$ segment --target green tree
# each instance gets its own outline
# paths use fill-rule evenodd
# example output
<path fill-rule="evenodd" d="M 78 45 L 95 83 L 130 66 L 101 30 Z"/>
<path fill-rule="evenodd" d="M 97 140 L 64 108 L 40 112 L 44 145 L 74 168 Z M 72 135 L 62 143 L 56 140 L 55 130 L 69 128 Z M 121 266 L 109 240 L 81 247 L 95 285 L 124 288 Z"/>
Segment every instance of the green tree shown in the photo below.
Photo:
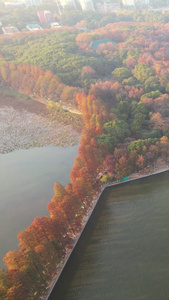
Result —
<path fill-rule="evenodd" d="M 105 124 L 103 127 L 105 133 L 112 137 L 116 138 L 118 142 L 123 142 L 126 137 L 130 136 L 130 131 L 128 127 L 128 125 L 125 121 L 117 119 L 114 120 L 106 123 Z"/>
<path fill-rule="evenodd" d="M 113 79 L 120 81 L 120 82 L 127 78 L 131 77 L 131 73 L 130 70 L 126 69 L 128 68 L 122 67 L 120 68 L 116 68 L 112 73 Z"/>
<path fill-rule="evenodd" d="M 150 65 L 142 64 L 138 64 L 138 66 L 137 64 L 132 72 L 134 77 L 141 82 L 145 82 L 147 78 L 148 79 L 150 76 L 154 76 L 155 74 L 153 70 L 148 66 Z"/>
<path fill-rule="evenodd" d="M 160 92 L 164 91 L 164 89 L 161 85 L 158 79 L 154 76 L 150 76 L 150 77 L 146 79 L 144 84 L 145 88 L 145 90 L 148 94 L 148 92 L 155 91 L 159 90 Z"/>
<path fill-rule="evenodd" d="M 114 148 L 117 143 L 117 138 L 113 136 L 113 137 L 109 135 L 105 134 L 103 134 L 95 138 L 98 143 L 98 144 L 103 145 L 104 145 L 108 148 L 109 152 L 109 153 L 113 153 Z"/>
<path fill-rule="evenodd" d="M 138 85 L 138 81 L 136 79 L 136 77 L 135 79 L 132 75 L 131 77 L 124 79 L 122 82 L 123 85 L 136 86 L 137 83 Z"/>
<path fill-rule="evenodd" d="M 157 98 L 161 96 L 161 92 L 158 90 L 154 90 L 156 91 L 152 91 L 148 93 L 143 94 L 140 99 L 141 100 L 145 98 L 152 98 L 153 99 Z"/>

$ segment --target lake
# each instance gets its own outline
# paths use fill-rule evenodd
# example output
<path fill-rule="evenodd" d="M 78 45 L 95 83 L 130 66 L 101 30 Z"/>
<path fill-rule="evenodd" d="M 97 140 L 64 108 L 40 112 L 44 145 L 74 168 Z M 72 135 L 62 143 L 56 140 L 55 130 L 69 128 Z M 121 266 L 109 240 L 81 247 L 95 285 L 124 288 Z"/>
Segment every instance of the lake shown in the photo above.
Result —
<path fill-rule="evenodd" d="M 50 201 L 54 194 L 53 187 L 56 181 L 64 185 L 70 182 L 70 173 L 73 166 L 74 159 L 78 154 L 78 145 L 70 147 L 65 148 L 53 146 L 35 148 L 31 148 L 26 150 L 19 150 L 6 154 L 1 154 L 0 157 L 0 220 L 0 267 L 4 266 L 2 259 L 8 251 L 17 249 L 18 241 L 16 236 L 18 232 L 23 230 L 30 225 L 34 218 L 34 217 L 48 215 L 47 204 Z"/>
<path fill-rule="evenodd" d="M 169 180 L 169 171 L 162 174 L 124 184 L 108 189 L 101 199 L 103 204 L 98 213 L 94 217 L 86 235 L 79 246 L 84 254 L 79 258 L 77 253 L 69 263 L 69 267 L 66 271 L 66 275 L 63 279 L 63 293 L 55 293 L 51 300 L 61 299 L 68 300 L 113 300 L 169 300 L 169 286 L 168 282 L 169 274 L 169 188 L 168 184 Z"/>

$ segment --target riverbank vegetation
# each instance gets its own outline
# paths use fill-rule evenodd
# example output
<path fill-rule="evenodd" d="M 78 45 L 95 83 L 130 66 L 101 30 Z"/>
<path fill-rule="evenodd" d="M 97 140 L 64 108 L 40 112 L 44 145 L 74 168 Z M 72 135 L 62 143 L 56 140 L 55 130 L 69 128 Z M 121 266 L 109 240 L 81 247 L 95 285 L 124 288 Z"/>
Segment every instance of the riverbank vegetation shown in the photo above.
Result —
<path fill-rule="evenodd" d="M 48 205 L 49 217 L 37 217 L 28 228 L 18 234 L 19 250 L 9 251 L 4 258 L 8 271 L 1 270 L 0 279 L 0 292 L 1 298 L 6 300 L 39 299 L 40 295 L 44 292 L 68 250 L 72 249 L 74 242 L 74 237 L 82 228 L 84 219 L 93 204 L 93 197 L 100 192 L 102 184 L 108 181 L 112 182 L 139 170 L 143 171 L 150 166 L 154 168 L 160 158 L 167 166 L 169 162 L 169 67 L 168 47 L 169 29 L 167 24 L 154 24 L 146 23 L 122 22 L 114 23 L 87 33 L 77 33 L 69 29 L 62 29 L 60 33 L 68 40 L 69 34 L 72 54 L 71 62 L 64 57 L 61 68 L 53 65 L 53 70 L 48 71 L 32 64 L 33 60 L 28 62 L 18 61 L 16 39 L 20 45 L 22 39 L 24 48 L 27 37 L 29 42 L 31 37 L 27 35 L 3 39 L 2 54 L 0 69 L 0 81 L 30 95 L 39 96 L 47 100 L 49 98 L 54 102 L 62 101 L 80 109 L 83 116 L 84 127 L 77 156 L 70 177 L 71 181 L 65 188 L 59 183 L 54 184 L 54 195 Z M 95 51 L 91 48 L 91 41 L 109 38 L 113 43 L 101 43 Z M 59 33 L 37 33 L 37 41 L 53 37 L 52 43 L 55 43 L 54 35 Z M 77 76 L 72 75 L 73 87 L 71 81 L 64 81 L 60 73 L 61 69 L 65 70 L 66 78 L 75 72 Z M 4 52 L 6 42 L 12 46 L 12 53 L 9 57 L 9 51 Z M 49 58 L 52 62 L 52 51 L 56 51 L 55 58 L 58 54 L 56 48 L 51 48 Z M 38 58 L 33 43 L 29 51 L 33 48 L 36 64 Z M 32 44 L 35 39 L 36 34 L 32 34 Z M 25 55 L 21 48 L 21 59 Z M 73 61 L 78 54 L 78 60 Z"/>

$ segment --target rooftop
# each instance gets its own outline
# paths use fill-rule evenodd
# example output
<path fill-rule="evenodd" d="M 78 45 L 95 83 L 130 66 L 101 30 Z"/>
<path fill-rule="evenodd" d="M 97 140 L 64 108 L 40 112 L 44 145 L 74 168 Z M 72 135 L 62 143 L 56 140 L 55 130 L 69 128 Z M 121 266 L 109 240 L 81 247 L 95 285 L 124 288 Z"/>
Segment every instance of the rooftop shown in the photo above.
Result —
<path fill-rule="evenodd" d="M 43 28 L 38 24 L 29 24 L 25 27 L 31 31 L 36 30 L 42 30 Z"/>
<path fill-rule="evenodd" d="M 4 34 L 9 34 L 7 35 L 12 34 L 20 31 L 15 27 L 13 26 L 9 26 L 7 27 L 2 27 L 2 30 Z"/>

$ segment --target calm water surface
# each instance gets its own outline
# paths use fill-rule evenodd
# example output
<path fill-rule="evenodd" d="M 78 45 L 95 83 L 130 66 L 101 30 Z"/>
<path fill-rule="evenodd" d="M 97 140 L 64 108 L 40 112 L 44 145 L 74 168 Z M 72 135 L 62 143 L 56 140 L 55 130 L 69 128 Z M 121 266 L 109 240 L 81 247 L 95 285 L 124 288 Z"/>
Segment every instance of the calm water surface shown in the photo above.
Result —
<path fill-rule="evenodd" d="M 26 150 L 20 150 L 10 153 L 0 155 L 0 267 L 4 267 L 2 260 L 5 254 L 10 250 L 17 249 L 18 241 L 16 237 L 18 232 L 24 230 L 33 221 L 34 217 L 48 215 L 47 204 L 51 199 L 53 195 L 53 187 L 56 180 L 65 186 L 70 180 L 69 175 L 73 165 L 74 159 L 78 153 L 78 145 L 75 146 L 66 148 L 51 146 L 38 148 L 34 148 Z"/>
<path fill-rule="evenodd" d="M 57 295 L 53 299 L 76 300 L 142 300 L 169 300 L 169 172 L 160 175 L 110 189 L 106 198 L 102 200 L 106 202 L 99 216 L 91 236 L 86 239 L 86 249 L 82 259 L 74 276 L 66 296 Z M 69 272 L 74 274 L 73 265 Z"/>

